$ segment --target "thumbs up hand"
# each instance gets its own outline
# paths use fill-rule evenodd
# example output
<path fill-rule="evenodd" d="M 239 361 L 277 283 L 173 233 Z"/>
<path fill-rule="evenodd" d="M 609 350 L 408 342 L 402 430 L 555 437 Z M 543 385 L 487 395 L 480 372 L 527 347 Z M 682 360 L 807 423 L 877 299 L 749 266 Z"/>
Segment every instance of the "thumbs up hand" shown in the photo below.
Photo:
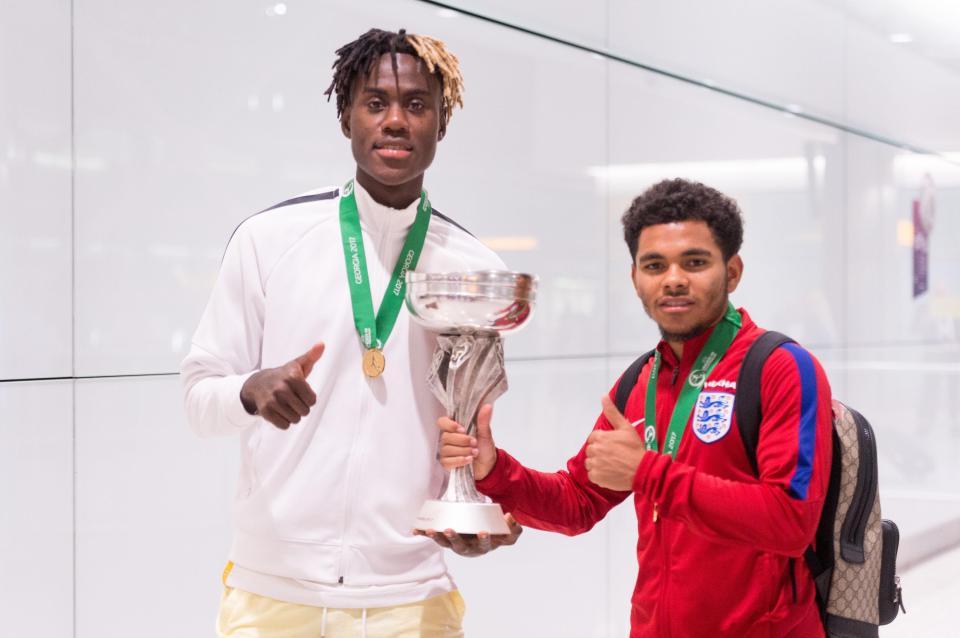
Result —
<path fill-rule="evenodd" d="M 640 462 L 646 450 L 642 437 L 631 423 L 622 415 L 608 396 L 604 395 L 601 399 L 603 414 L 613 429 L 608 430 L 597 429 L 589 437 L 586 449 L 587 458 L 585 464 L 589 479 L 598 486 L 619 491 L 630 491 Z"/>
<path fill-rule="evenodd" d="M 250 376 L 244 384 L 240 393 L 240 399 L 247 412 L 251 414 L 258 414 L 276 427 L 285 430 L 292 424 L 298 423 L 307 414 L 318 398 L 306 380 L 316 363 L 322 355 L 325 347 L 323 343 L 316 343 L 307 352 L 279 367 L 262 370 Z"/>

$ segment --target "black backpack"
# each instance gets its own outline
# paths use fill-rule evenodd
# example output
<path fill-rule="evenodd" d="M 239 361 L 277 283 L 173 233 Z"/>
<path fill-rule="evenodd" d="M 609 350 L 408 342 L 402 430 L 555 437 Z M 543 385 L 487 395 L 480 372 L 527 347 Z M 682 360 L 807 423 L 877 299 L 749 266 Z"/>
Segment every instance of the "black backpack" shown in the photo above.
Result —
<path fill-rule="evenodd" d="M 827 636 L 831 638 L 878 638 L 878 626 L 892 622 L 903 607 L 900 579 L 896 574 L 896 559 L 899 542 L 899 530 L 893 521 L 881 519 L 877 475 L 877 453 L 873 429 L 860 413 L 835 400 L 833 404 L 833 458 L 827 492 L 816 534 L 816 542 L 805 550 L 804 559 L 815 581 L 818 603 Z M 755 476 L 759 477 L 757 454 L 761 416 L 760 384 L 763 365 L 775 349 L 794 340 L 784 335 L 773 331 L 762 334 L 749 348 L 738 376 L 734 407 L 739 432 Z M 615 403 L 622 414 L 642 369 L 653 355 L 651 351 L 640 356 L 623 374 L 616 390 Z"/>

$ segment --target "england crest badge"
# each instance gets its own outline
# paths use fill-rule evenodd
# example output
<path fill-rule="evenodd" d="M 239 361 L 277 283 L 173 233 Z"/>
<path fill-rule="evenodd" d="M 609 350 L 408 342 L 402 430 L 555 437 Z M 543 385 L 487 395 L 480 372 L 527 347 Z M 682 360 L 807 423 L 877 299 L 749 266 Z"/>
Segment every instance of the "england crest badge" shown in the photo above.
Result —
<path fill-rule="evenodd" d="M 730 429 L 735 395 L 730 393 L 722 392 L 701 392 L 697 402 L 692 423 L 695 435 L 705 443 L 712 443 L 724 437 Z"/>

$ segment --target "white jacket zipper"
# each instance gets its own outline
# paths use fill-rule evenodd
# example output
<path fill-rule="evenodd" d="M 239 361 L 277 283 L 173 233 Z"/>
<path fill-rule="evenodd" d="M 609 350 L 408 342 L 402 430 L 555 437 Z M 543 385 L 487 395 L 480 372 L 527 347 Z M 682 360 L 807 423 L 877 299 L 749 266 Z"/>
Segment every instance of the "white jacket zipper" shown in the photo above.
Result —
<path fill-rule="evenodd" d="M 340 548 L 338 564 L 338 584 L 344 585 L 344 558 L 346 550 L 346 532 L 349 527 L 350 520 L 352 513 L 353 488 L 356 483 L 354 475 L 357 471 L 359 456 L 359 443 L 362 433 L 362 429 L 365 419 L 368 402 L 367 389 L 363 388 L 360 394 L 360 404 L 354 433 L 347 459 L 347 466 L 343 483 L 344 505 L 340 534 Z"/>

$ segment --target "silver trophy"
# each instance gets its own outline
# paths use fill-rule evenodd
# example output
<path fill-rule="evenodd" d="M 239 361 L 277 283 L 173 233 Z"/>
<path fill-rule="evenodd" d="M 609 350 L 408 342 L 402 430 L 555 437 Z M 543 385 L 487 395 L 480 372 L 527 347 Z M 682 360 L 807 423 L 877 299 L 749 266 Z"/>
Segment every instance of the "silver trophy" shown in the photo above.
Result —
<path fill-rule="evenodd" d="M 406 304 L 414 321 L 431 330 L 440 333 L 427 381 L 431 389 L 451 418 L 463 425 L 469 435 L 476 436 L 478 411 L 482 405 L 492 402 L 507 390 L 501 335 L 517 331 L 529 320 L 533 309 L 537 280 L 536 276 L 504 271 L 481 271 L 458 273 L 407 273 Z M 439 499 L 427 501 L 421 509 L 414 526 L 418 529 L 452 530 L 464 534 L 474 534 L 484 530 L 494 534 L 509 534 L 501 507 L 476 490 L 472 464 L 452 470 Z"/>

